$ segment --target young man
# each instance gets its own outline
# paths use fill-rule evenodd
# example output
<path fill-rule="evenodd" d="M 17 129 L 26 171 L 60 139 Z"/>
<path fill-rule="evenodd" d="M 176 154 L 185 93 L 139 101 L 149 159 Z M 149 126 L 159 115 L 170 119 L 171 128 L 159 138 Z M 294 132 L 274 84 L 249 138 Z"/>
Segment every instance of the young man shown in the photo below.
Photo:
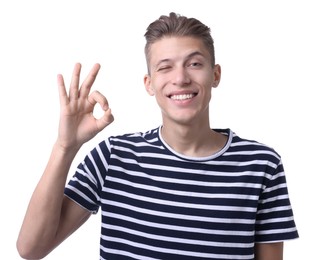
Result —
<path fill-rule="evenodd" d="M 243 259 L 278 260 L 283 258 L 283 241 L 298 237 L 288 194 L 283 166 L 279 155 L 271 148 L 255 141 L 243 139 L 229 129 L 211 129 L 209 119 L 209 105 L 212 89 L 218 86 L 222 70 L 215 62 L 214 47 L 209 28 L 196 19 L 170 13 L 150 24 L 145 35 L 147 41 L 145 49 L 148 71 L 144 81 L 147 92 L 156 97 L 162 113 L 162 126 L 150 131 L 110 137 L 95 147 L 78 167 L 72 179 L 66 184 L 69 168 L 79 148 L 114 120 L 106 98 L 98 92 L 89 92 L 100 68 L 99 64 L 95 65 L 83 83 L 79 87 L 81 64 L 75 65 L 68 95 L 62 77 L 58 76 L 61 109 L 59 133 L 46 168 L 33 194 L 16 244 L 20 255 L 27 259 L 37 259 L 45 256 L 85 222 L 90 216 L 101 208 L 102 219 L 100 247 L 100 259 Z M 100 104 L 104 111 L 103 118 L 95 119 L 92 112 L 96 103 Z"/>

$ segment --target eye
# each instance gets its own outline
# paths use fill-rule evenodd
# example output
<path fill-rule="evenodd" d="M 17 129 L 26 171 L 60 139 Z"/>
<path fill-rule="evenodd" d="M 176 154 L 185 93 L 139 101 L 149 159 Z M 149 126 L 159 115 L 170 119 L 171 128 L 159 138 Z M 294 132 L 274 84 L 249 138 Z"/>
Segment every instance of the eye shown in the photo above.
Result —
<path fill-rule="evenodd" d="M 198 62 L 192 62 L 188 64 L 188 67 L 200 67 L 202 64 Z"/>
<path fill-rule="evenodd" d="M 168 70 L 172 67 L 168 66 L 162 66 L 158 68 L 157 67 L 157 71 L 163 71 Z"/>

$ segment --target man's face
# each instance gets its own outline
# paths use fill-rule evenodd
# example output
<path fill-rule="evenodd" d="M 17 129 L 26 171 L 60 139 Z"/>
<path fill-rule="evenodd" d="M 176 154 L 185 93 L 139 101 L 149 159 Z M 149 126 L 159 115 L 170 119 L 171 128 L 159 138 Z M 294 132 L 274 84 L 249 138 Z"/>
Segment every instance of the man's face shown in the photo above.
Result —
<path fill-rule="evenodd" d="M 208 120 L 208 108 L 211 97 L 211 89 L 219 84 L 220 76 L 220 66 L 216 65 L 212 68 L 210 55 L 201 40 L 191 37 L 167 37 L 158 41 L 151 46 L 150 59 L 150 75 L 146 75 L 144 79 L 145 87 L 150 95 L 154 95 L 162 111 L 163 123 L 173 123 L 186 124 L 195 123 L 195 120 Z"/>

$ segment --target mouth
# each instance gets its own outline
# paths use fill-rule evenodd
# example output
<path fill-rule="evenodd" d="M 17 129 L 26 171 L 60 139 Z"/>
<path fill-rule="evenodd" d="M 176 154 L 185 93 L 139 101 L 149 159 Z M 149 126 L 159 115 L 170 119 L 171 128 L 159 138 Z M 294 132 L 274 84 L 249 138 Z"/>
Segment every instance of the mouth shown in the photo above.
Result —
<path fill-rule="evenodd" d="M 180 101 L 187 100 L 191 99 L 197 95 L 197 93 L 189 93 L 187 94 L 177 94 L 169 95 L 169 98 L 173 100 L 178 100 Z"/>

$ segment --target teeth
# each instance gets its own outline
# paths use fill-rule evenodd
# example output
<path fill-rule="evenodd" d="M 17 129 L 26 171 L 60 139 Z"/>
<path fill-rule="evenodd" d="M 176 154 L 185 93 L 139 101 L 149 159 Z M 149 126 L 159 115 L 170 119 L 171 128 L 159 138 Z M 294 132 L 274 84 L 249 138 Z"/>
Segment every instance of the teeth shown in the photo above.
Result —
<path fill-rule="evenodd" d="M 183 100 L 190 99 L 195 95 L 193 94 L 182 94 L 180 95 L 173 95 L 172 94 L 171 99 L 176 100 Z"/>

